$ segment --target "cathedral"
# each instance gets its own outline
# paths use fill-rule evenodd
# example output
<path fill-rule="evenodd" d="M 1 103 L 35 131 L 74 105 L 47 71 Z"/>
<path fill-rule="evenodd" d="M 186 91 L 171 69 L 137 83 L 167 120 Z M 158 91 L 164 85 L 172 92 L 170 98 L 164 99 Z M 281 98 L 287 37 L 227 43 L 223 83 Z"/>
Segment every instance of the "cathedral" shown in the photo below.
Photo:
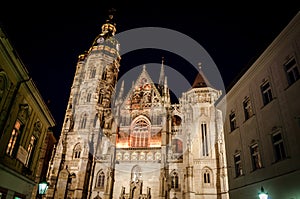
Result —
<path fill-rule="evenodd" d="M 49 187 L 46 198 L 108 199 L 228 199 L 228 182 L 223 127 L 222 112 L 216 108 L 215 103 L 221 96 L 222 92 L 211 85 L 201 70 L 189 89 L 180 96 L 177 103 L 172 103 L 168 86 L 167 77 L 164 72 L 164 64 L 162 60 L 158 83 L 154 83 L 149 74 L 145 64 L 127 94 L 123 85 L 131 82 L 121 82 L 117 92 L 118 73 L 121 66 L 120 45 L 115 37 L 116 31 L 116 26 L 111 17 L 102 26 L 102 31 L 95 39 L 88 51 L 79 56 L 67 106 L 59 140 L 49 165 L 48 177 Z"/>

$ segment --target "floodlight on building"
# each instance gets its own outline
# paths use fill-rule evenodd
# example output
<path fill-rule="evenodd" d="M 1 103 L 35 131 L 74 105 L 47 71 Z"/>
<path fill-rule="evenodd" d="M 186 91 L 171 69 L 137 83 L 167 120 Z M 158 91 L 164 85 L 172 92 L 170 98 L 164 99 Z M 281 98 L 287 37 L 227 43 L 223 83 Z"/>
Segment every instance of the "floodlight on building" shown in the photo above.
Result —
<path fill-rule="evenodd" d="M 264 189 L 262 185 L 261 190 L 259 194 L 259 199 L 268 199 L 268 193 L 264 191 Z"/>

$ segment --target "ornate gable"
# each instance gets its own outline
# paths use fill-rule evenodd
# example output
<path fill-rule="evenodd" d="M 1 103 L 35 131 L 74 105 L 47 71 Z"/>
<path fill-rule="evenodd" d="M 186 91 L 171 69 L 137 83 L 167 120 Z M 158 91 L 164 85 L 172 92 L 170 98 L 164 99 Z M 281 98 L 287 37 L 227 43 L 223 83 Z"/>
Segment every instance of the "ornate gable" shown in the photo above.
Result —
<path fill-rule="evenodd" d="M 137 110 L 148 109 L 152 107 L 154 105 L 163 103 L 162 102 L 162 98 L 159 92 L 151 78 L 146 70 L 146 66 L 144 65 L 141 73 L 134 84 L 133 83 L 132 87 L 128 93 L 121 107 L 123 107 L 120 109 L 131 110 Z"/>

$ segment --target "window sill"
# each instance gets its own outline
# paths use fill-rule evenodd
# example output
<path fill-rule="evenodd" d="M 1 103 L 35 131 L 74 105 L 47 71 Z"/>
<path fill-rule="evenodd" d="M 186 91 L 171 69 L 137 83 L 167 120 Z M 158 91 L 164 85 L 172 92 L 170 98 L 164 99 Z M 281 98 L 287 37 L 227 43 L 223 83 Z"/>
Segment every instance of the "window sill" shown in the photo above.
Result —
<path fill-rule="evenodd" d="M 289 83 L 288 86 L 283 90 L 286 91 L 287 90 L 298 82 L 299 82 L 300 78 L 298 79 L 294 82 L 293 83 Z"/>
<path fill-rule="evenodd" d="M 245 119 L 243 123 L 245 123 L 249 121 L 250 120 L 255 117 L 255 114 L 252 114 L 249 118 Z"/>
<path fill-rule="evenodd" d="M 236 128 L 230 131 L 229 133 L 232 133 L 236 131 L 239 127 L 236 127 Z"/>
<path fill-rule="evenodd" d="M 290 156 L 288 156 L 279 160 L 274 160 L 276 161 L 272 162 L 272 164 L 276 164 L 280 162 L 282 162 L 288 159 L 290 159 Z"/>
<path fill-rule="evenodd" d="M 246 175 L 244 174 L 237 176 L 233 179 L 237 179 L 242 177 Z"/>
<path fill-rule="evenodd" d="M 275 97 L 273 98 L 272 99 L 272 100 L 268 102 L 268 103 L 263 105 L 261 108 L 262 109 L 269 105 L 270 104 L 278 98 Z"/>

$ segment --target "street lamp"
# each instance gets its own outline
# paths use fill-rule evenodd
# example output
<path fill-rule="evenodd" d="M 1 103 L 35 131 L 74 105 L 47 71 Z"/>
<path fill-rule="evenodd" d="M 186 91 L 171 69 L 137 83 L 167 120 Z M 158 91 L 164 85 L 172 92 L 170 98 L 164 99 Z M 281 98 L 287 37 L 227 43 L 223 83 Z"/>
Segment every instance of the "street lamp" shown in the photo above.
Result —
<path fill-rule="evenodd" d="M 261 192 L 259 194 L 259 198 L 262 199 L 268 199 L 268 193 L 264 191 L 263 185 L 261 188 Z"/>
<path fill-rule="evenodd" d="M 38 194 L 41 195 L 47 194 L 46 193 L 46 192 L 48 188 L 48 183 L 44 181 L 42 183 L 41 181 L 38 185 Z"/>

